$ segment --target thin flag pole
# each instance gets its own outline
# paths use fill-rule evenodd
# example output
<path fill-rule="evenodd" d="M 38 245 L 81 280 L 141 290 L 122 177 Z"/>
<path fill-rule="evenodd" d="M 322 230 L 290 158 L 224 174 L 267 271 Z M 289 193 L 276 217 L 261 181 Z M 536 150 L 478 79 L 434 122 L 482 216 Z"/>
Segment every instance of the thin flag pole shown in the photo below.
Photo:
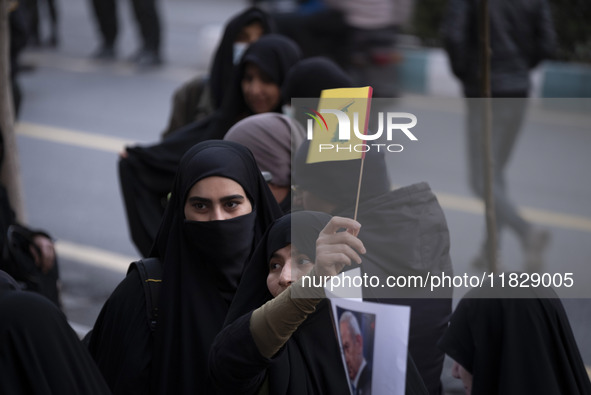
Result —
<path fill-rule="evenodd" d="M 357 220 L 358 208 L 362 182 L 363 172 L 364 167 L 365 155 L 363 155 L 361 159 L 361 163 L 360 170 L 358 186 L 356 199 L 354 213 L 354 220 Z"/>
<path fill-rule="evenodd" d="M 356 199 L 354 213 L 354 220 L 357 221 L 358 208 L 360 197 L 361 188 L 363 175 L 365 156 L 365 152 L 363 152 L 361 159 L 359 178 Z M 368 130 L 370 113 L 371 105 L 371 98 L 373 94 L 373 88 L 369 86 L 369 95 L 368 99 L 365 123 L 363 133 L 363 135 L 366 135 Z M 365 143 L 365 141 L 362 142 Z"/>

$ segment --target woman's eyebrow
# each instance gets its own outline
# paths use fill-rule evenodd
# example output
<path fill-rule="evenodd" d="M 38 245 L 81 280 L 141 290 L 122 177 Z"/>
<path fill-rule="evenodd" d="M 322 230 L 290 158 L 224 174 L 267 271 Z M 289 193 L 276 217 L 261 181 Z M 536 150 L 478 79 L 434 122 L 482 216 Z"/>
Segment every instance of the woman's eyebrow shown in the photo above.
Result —
<path fill-rule="evenodd" d="M 186 200 L 190 203 L 207 203 L 211 204 L 212 203 L 212 199 L 202 197 L 198 196 L 191 196 Z M 236 195 L 231 195 L 222 197 L 218 200 L 222 203 L 225 203 L 229 201 L 236 200 L 243 200 L 246 198 L 245 197 L 239 194 L 234 194 Z"/>
<path fill-rule="evenodd" d="M 229 201 L 236 200 L 244 200 L 245 198 L 245 197 L 239 194 L 234 194 L 236 195 L 231 195 L 220 198 L 219 200 L 221 203 L 225 203 Z"/>
<path fill-rule="evenodd" d="M 190 203 L 211 203 L 212 201 L 213 200 L 197 196 L 192 196 L 187 199 L 187 201 Z"/>

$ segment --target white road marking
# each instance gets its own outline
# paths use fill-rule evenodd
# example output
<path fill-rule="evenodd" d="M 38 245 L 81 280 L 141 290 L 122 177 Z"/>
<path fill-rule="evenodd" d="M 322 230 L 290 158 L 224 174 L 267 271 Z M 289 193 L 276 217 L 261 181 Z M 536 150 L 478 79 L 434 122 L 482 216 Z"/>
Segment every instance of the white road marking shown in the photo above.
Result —
<path fill-rule="evenodd" d="M 108 136 L 65 129 L 24 122 L 16 123 L 16 133 L 18 135 L 74 146 L 118 153 L 122 150 L 124 146 L 135 144 L 134 141 Z"/>
<path fill-rule="evenodd" d="M 59 257 L 94 266 L 105 268 L 123 273 L 126 273 L 130 263 L 139 259 L 139 257 L 128 256 L 112 252 L 99 248 L 77 244 L 69 241 L 61 240 L 57 240 L 55 244 L 56 250 Z"/>

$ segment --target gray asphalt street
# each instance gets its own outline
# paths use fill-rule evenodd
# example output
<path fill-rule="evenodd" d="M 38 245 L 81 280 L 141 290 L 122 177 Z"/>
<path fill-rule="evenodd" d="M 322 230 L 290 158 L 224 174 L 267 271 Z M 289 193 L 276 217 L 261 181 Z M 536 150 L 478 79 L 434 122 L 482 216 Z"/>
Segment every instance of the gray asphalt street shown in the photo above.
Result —
<path fill-rule="evenodd" d="M 175 88 L 196 74 L 205 72 L 225 21 L 247 4 L 243 0 L 168 0 L 160 2 L 165 32 L 164 66 L 156 69 L 138 71 L 127 59 L 137 48 L 135 29 L 128 2 L 119 2 L 122 30 L 119 45 L 119 60 L 110 63 L 93 61 L 89 56 L 99 45 L 88 1 L 60 0 L 61 42 L 57 50 L 42 49 L 28 50 L 22 61 L 36 66 L 35 71 L 21 75 L 24 100 L 17 131 L 27 222 L 33 227 L 46 229 L 57 239 L 66 315 L 81 333 L 92 326 L 104 301 L 123 277 L 130 261 L 139 257 L 130 241 L 116 171 L 118 153 L 126 144 L 156 142 L 168 119 L 171 96 Z M 591 154 L 591 117 L 589 113 L 567 111 L 564 107 L 582 108 L 580 99 L 574 107 L 566 100 L 558 102 L 532 101 L 525 126 L 507 172 L 510 194 L 531 221 L 550 230 L 552 238 L 546 257 L 546 271 L 552 273 L 573 272 L 577 290 L 559 289 L 560 294 L 569 297 L 564 302 L 586 365 L 591 367 L 591 286 Z M 463 101 L 454 96 L 437 98 L 406 95 L 390 105 L 394 110 L 415 113 L 419 121 L 414 131 L 420 140 L 404 143 L 404 152 L 390 156 L 388 162 L 393 184 L 400 186 L 427 180 L 436 193 L 445 211 L 451 235 L 451 252 L 456 274 L 476 274 L 470 263 L 479 250 L 484 229 L 483 207 L 468 189 L 464 141 Z M 502 238 L 501 260 L 506 270 L 523 269 L 519 241 L 506 231 Z M 591 100 L 582 106 L 591 109 Z"/>

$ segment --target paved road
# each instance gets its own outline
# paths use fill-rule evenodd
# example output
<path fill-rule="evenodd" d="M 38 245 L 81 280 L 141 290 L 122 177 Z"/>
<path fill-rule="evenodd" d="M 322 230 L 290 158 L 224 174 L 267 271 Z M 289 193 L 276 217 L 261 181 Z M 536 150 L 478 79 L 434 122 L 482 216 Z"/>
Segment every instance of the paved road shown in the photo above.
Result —
<path fill-rule="evenodd" d="M 205 71 L 223 23 L 231 14 L 241 9 L 245 3 L 237 0 L 206 1 L 170 0 L 161 3 L 166 33 L 165 67 L 149 71 L 138 71 L 124 59 L 135 51 L 136 41 L 126 2 L 121 3 L 123 32 L 119 50 L 122 59 L 113 63 L 97 63 L 87 58 L 97 45 L 87 1 L 61 0 L 62 42 L 58 51 L 39 50 L 28 52 L 23 60 L 37 65 L 36 71 L 21 77 L 25 97 L 18 132 L 18 140 L 28 222 L 34 226 L 48 229 L 58 240 L 66 313 L 81 331 L 92 325 L 103 302 L 123 276 L 130 261 L 138 256 L 129 239 L 116 173 L 117 152 L 127 143 L 156 141 L 167 120 L 171 94 L 178 85 L 194 75 Z M 547 256 L 547 270 L 553 272 L 575 271 L 577 284 L 590 284 L 591 238 L 591 193 L 590 118 L 588 114 L 568 113 L 533 102 L 530 117 L 519 142 L 507 175 L 511 194 L 534 222 L 551 230 L 553 238 Z M 391 106 L 397 110 L 415 113 L 420 121 L 415 130 L 419 142 L 404 142 L 405 150 L 388 158 L 393 183 L 400 186 L 427 180 L 438 195 L 447 216 L 452 239 L 452 255 L 456 273 L 475 273 L 468 263 L 479 248 L 484 227 L 481 204 L 471 196 L 465 181 L 462 102 L 456 98 L 405 97 Z M 591 292 L 585 298 L 564 301 L 587 366 L 591 364 L 591 341 L 588 336 L 591 319 Z M 514 235 L 504 234 L 501 257 L 506 269 L 521 269 L 520 248 Z"/>

